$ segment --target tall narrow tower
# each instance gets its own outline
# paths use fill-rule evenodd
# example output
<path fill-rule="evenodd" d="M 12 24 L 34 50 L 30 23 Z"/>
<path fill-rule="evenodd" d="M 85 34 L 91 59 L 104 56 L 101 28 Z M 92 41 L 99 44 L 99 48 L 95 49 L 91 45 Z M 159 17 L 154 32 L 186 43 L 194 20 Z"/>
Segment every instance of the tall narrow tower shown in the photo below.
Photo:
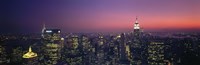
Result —
<path fill-rule="evenodd" d="M 138 22 L 138 18 L 136 16 L 136 20 L 134 24 L 134 33 L 136 33 L 140 32 L 140 27 Z"/>
<path fill-rule="evenodd" d="M 62 41 L 60 36 L 61 32 L 61 30 L 59 29 L 45 29 L 43 35 L 44 33 L 44 37 L 42 41 L 43 41 L 44 49 L 45 47 L 44 51 L 44 55 L 45 65 L 54 65 L 58 63 L 56 62 L 60 59 L 61 55 L 60 53 L 62 46 L 61 47 L 62 43 L 61 41 Z"/>
<path fill-rule="evenodd" d="M 136 20 L 134 24 L 134 28 L 133 39 L 134 47 L 138 48 L 142 47 L 141 46 L 139 39 L 140 41 L 140 36 L 141 32 L 140 31 L 140 27 L 138 22 L 138 18 L 136 16 Z"/>
<path fill-rule="evenodd" d="M 44 37 L 44 33 L 46 29 L 45 23 L 43 23 L 42 33 L 41 37 L 42 36 L 43 39 Z"/>
<path fill-rule="evenodd" d="M 142 65 L 141 62 L 142 64 L 141 51 L 141 44 L 140 39 L 141 41 L 140 36 L 140 27 L 138 21 L 138 19 L 137 16 L 134 24 L 134 28 L 133 32 L 134 30 L 133 34 L 132 43 L 130 45 L 130 50 L 132 57 L 132 59 L 131 64 L 136 65 Z"/>
<path fill-rule="evenodd" d="M 138 18 L 136 16 L 136 20 L 134 24 L 134 32 L 133 37 L 134 35 L 133 39 L 134 37 L 133 41 L 134 40 L 133 42 L 137 44 L 139 44 L 139 39 L 141 31 L 140 33 L 140 27 L 138 22 Z"/>

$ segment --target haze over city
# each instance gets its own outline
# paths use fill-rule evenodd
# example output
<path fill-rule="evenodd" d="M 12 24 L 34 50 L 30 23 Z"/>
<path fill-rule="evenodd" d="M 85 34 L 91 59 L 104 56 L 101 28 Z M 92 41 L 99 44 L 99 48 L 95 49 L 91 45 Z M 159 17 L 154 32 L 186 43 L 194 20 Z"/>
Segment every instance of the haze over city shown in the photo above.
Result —
<path fill-rule="evenodd" d="M 200 28 L 200 11 L 199 7 L 200 5 L 200 1 L 198 0 L 142 0 L 62 0 L 58 1 L 52 0 L 45 1 L 47 0 L 40 0 L 28 1 L 24 0 L 16 1 L 9 1 L 7 0 L 2 2 L 1 12 L 0 29 L 5 32 L 34 32 L 39 33 L 42 28 L 43 21 L 44 22 L 45 22 L 47 26 L 47 27 L 58 28 L 62 29 L 62 31 L 67 32 L 97 32 L 95 31 L 102 32 L 114 32 L 118 31 L 122 32 L 131 31 L 133 27 L 133 26 L 136 16 L 138 16 L 138 20 L 141 25 L 142 28 L 146 31 L 158 31 L 163 32 L 176 31 L 198 31 Z"/>

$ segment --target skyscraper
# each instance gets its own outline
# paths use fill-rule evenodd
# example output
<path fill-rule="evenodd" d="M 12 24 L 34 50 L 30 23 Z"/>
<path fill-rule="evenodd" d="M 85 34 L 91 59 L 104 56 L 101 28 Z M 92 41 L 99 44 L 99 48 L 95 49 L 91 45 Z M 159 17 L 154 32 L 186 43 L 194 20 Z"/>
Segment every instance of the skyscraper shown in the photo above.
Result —
<path fill-rule="evenodd" d="M 83 60 L 83 65 L 88 65 L 92 63 L 92 58 L 94 55 L 94 53 L 92 51 L 92 46 L 90 40 L 90 38 L 86 35 L 82 35 L 81 38 L 80 43 L 81 43 L 83 55 L 82 58 L 86 60 Z"/>
<path fill-rule="evenodd" d="M 134 24 L 134 31 L 133 29 L 134 33 L 133 31 L 132 43 L 130 43 L 130 50 L 132 57 L 131 63 L 135 65 L 141 65 L 142 61 L 142 56 L 141 52 L 142 50 L 141 46 L 142 44 L 140 40 L 141 40 L 140 37 L 141 32 L 140 31 L 140 27 L 138 22 L 138 18 L 136 16 L 136 20 Z"/>
<path fill-rule="evenodd" d="M 77 36 L 79 35 L 74 34 L 70 34 L 70 35 L 66 37 L 66 44 L 65 48 L 62 49 L 65 49 L 63 56 L 65 60 L 63 61 L 66 61 L 67 64 L 72 65 L 82 65 L 82 51 L 80 47 L 80 43 L 79 39 L 81 39 Z"/>
<path fill-rule="evenodd" d="M 106 40 L 102 34 L 99 34 L 98 38 L 97 39 L 97 44 L 95 49 L 96 51 L 96 59 L 97 57 L 96 61 L 97 65 L 104 65 L 105 63 L 105 59 L 104 59 L 106 55 L 104 54 L 106 54 L 104 49 L 106 48 L 105 44 L 106 46 Z"/>
<path fill-rule="evenodd" d="M 166 63 L 164 61 L 164 43 L 160 42 L 151 42 L 148 47 L 148 64 L 151 65 L 166 65 Z"/>
<path fill-rule="evenodd" d="M 125 65 L 130 64 L 129 59 L 128 61 L 128 56 L 129 52 L 128 54 L 129 50 L 128 48 L 130 47 L 127 46 L 127 42 L 125 41 L 127 41 L 125 35 L 125 33 L 122 33 L 120 37 L 120 42 L 119 40 L 120 44 L 119 42 L 119 49 L 120 47 L 119 51 L 119 55 L 120 63 L 121 65 Z"/>
<path fill-rule="evenodd" d="M 44 59 L 46 65 L 50 65 L 58 63 L 57 62 L 59 58 L 60 60 L 61 53 L 60 55 L 60 51 L 62 47 L 61 45 L 63 45 L 62 40 L 62 38 L 60 36 L 61 30 L 59 29 L 46 29 L 45 24 L 42 31 L 42 37 L 43 43 L 45 50 L 44 49 L 45 54 L 44 52 L 44 57 L 45 61 Z"/>
<path fill-rule="evenodd" d="M 136 20 L 134 24 L 134 28 L 133 39 L 133 43 L 134 43 L 133 47 L 136 48 L 141 48 L 140 40 L 140 36 L 141 32 L 140 27 L 138 22 L 138 18 L 136 16 Z"/>

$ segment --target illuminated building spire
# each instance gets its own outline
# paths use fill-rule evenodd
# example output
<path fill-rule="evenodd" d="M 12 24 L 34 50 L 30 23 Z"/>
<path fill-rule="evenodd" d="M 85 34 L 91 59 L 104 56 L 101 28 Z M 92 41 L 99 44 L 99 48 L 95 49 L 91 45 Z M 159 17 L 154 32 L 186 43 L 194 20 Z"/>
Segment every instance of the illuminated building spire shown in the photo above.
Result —
<path fill-rule="evenodd" d="M 44 32 L 46 28 L 45 22 L 43 22 L 42 34 L 43 35 L 41 35 L 43 39 L 44 37 Z"/>
<path fill-rule="evenodd" d="M 140 27 L 138 21 L 138 17 L 136 17 L 136 20 L 134 24 L 134 29 L 140 29 Z"/>
<path fill-rule="evenodd" d="M 42 33 L 44 33 L 44 31 L 46 28 L 46 26 L 44 22 L 43 25 Z"/>
<path fill-rule="evenodd" d="M 138 17 L 136 15 L 136 22 L 134 23 L 138 23 Z"/>
<path fill-rule="evenodd" d="M 28 52 L 32 52 L 31 46 L 30 45 L 29 50 Z"/>
<path fill-rule="evenodd" d="M 24 53 L 23 58 L 32 58 L 37 56 L 37 53 L 32 52 L 31 46 L 30 45 L 29 50 L 25 55 Z"/>

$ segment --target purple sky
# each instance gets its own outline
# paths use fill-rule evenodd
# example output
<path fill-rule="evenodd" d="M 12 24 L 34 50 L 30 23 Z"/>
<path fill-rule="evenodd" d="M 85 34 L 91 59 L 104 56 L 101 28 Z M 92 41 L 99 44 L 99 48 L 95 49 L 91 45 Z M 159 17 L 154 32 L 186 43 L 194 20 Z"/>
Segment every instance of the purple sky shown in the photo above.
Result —
<path fill-rule="evenodd" d="M 55 0 L 38 0 L 28 1 L 24 0 L 16 1 L 10 1 L 6 0 L 5 2 L 1 2 L 3 6 L 2 8 L 1 6 L 1 15 L 0 26 L 1 26 L 0 30 L 11 32 L 15 31 L 18 32 L 40 32 L 41 30 L 42 24 L 45 20 L 47 27 L 52 28 L 59 28 L 65 32 L 84 32 L 103 31 L 101 32 L 108 31 L 131 31 L 133 28 L 133 24 L 135 20 L 135 17 L 138 16 L 140 25 L 145 29 L 143 30 L 149 31 L 168 30 L 173 29 L 178 30 L 176 29 L 182 30 L 195 29 L 193 30 L 200 29 L 200 1 L 198 0 L 59 0 L 61 1 Z"/>

